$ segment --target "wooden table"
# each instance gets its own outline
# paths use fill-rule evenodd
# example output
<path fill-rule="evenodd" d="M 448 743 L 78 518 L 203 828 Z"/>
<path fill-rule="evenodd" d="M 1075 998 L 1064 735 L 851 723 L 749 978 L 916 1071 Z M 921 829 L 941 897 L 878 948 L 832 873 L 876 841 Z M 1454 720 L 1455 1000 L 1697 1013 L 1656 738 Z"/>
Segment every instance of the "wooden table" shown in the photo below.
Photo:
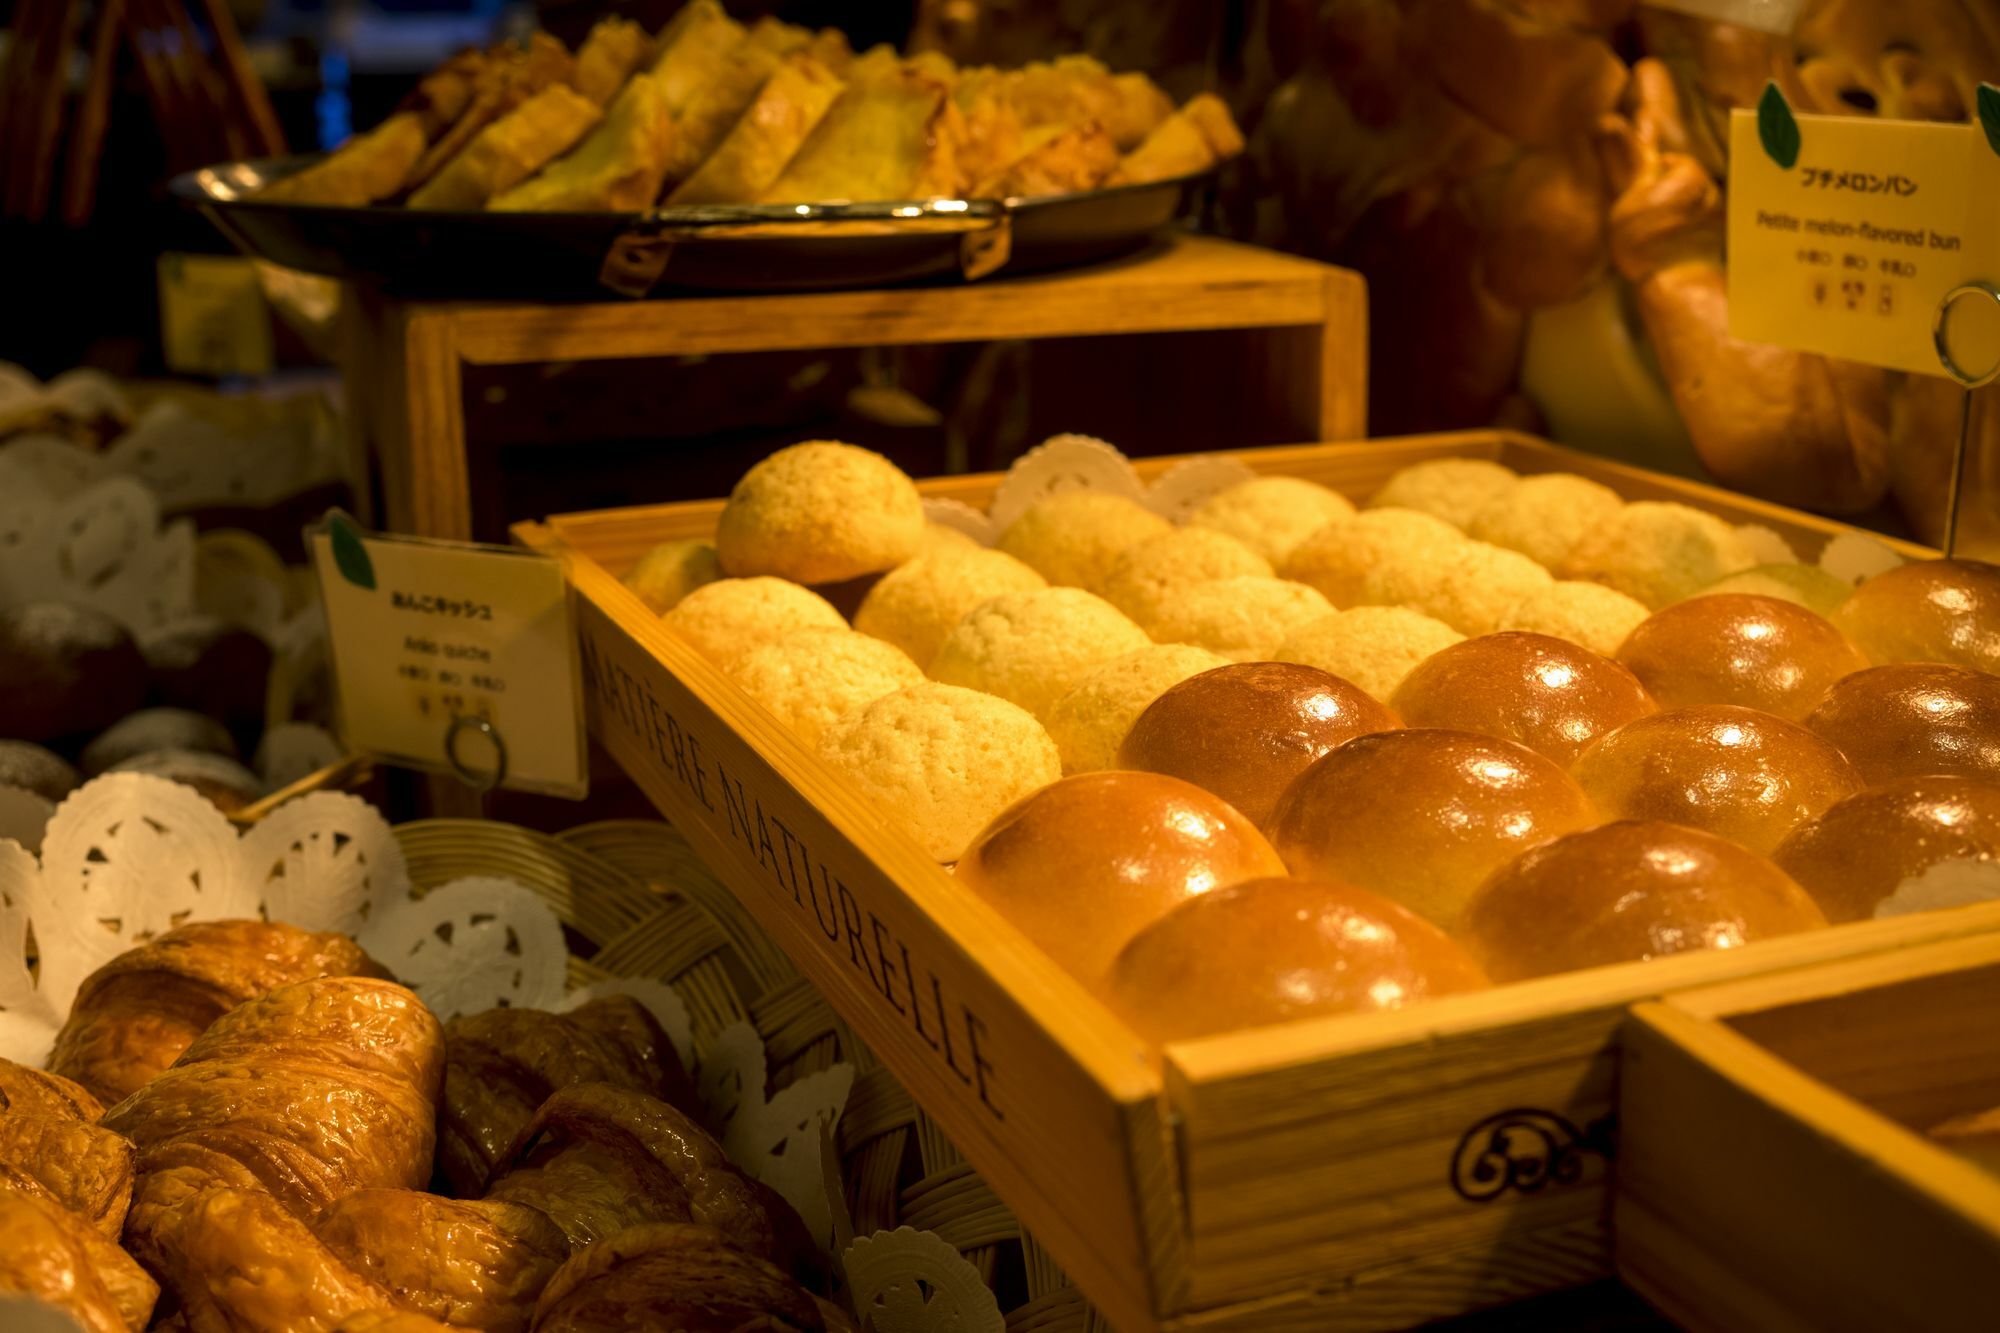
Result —
<path fill-rule="evenodd" d="M 1366 291 L 1359 275 L 1324 264 L 1205 236 L 1177 233 L 1139 255 L 1078 270 L 965 284 L 790 295 L 707 297 L 592 303 L 435 303 L 357 294 L 346 340 L 344 368 L 357 462 L 380 468 L 385 513 L 375 519 L 390 530 L 458 540 L 473 536 L 474 490 L 489 478 L 491 465 L 467 438 L 462 381 L 464 368 L 768 351 L 877 347 L 1016 339 L 1237 330 L 1255 341 L 1256 382 L 1231 386 L 1279 408 L 1296 439 L 1353 440 L 1366 434 Z M 1205 383 L 1184 385 L 1187 392 L 1214 391 Z"/>

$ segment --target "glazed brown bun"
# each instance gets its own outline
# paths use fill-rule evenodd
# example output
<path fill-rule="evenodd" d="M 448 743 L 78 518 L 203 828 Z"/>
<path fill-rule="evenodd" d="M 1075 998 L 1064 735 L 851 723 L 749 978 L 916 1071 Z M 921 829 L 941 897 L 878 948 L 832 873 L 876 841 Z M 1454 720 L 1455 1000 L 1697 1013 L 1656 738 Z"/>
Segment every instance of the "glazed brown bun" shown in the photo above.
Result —
<path fill-rule="evenodd" d="M 1359 737 L 1320 759 L 1287 790 L 1273 817 L 1272 840 L 1296 876 L 1353 884 L 1379 893 L 1450 931 L 1456 929 L 1466 900 L 1489 875 L 1530 846 L 1598 823 L 1598 816 L 1580 787 L 1551 760 L 1512 742 L 1466 732 L 1432 729 L 1403 729 Z"/>
<path fill-rule="evenodd" d="M 1118 767 L 1172 775 L 1216 793 L 1265 829 L 1279 798 L 1299 773 L 1324 754 L 1359 735 L 1398 727 L 1398 716 L 1352 683 L 1310 666 L 1278 662 L 1250 662 L 1212 669 L 1170 687 L 1140 715 L 1121 746 Z"/>
<path fill-rule="evenodd" d="M 1158 774 L 1112 771 L 1071 776 L 1046 786 L 1001 813 L 976 838 L 956 865 L 956 882 L 995 907 L 1070 972 L 1088 984 L 1098 984 L 1127 940 L 1186 899 L 1243 880 L 1285 874 L 1279 855 L 1246 816 L 1212 794 L 1179 779 Z"/>
<path fill-rule="evenodd" d="M 1866 581 L 1834 612 L 1834 620 L 1870 659 L 1877 664 L 1937 662 L 2000 674 L 2000 566 L 1973 560 L 1933 560 L 1902 565 Z"/>
<path fill-rule="evenodd" d="M 1487 979 L 1465 950 L 1432 924 L 1379 895 L 1345 885 L 1282 878 L 1247 881 L 1189 899 L 1138 933 L 1119 954 L 1110 974 L 1106 998 L 1135 1030 L 1152 1042 L 1164 1042 L 1315 1016 L 1392 1009 L 1432 996 L 1484 988 Z"/>
<path fill-rule="evenodd" d="M 1869 665 L 1858 649 L 1830 622 L 1808 608 L 1774 598 L 1745 594 L 1714 594 L 1695 597 L 1658 611 L 1634 629 L 1617 654 L 1664 709 L 1726 703 L 1758 709 L 1792 721 L 1803 720 L 1836 681 Z"/>
<path fill-rule="evenodd" d="M 1793 832 L 1777 850 L 1772 859 L 1813 895 L 1830 922 L 1839 923 L 1867 918 L 1902 885 L 1941 863 L 1961 859 L 2000 860 L 2000 785 L 1962 777 L 1926 776 L 1889 782 L 1844 800 Z"/>
<path fill-rule="evenodd" d="M 1802 726 L 1756 710 L 1729 705 L 1712 705 L 1663 712 L 1627 725 L 1596 743 L 1570 770 L 1606 817 L 1636 820 L 1664 820 L 1706 830 L 1729 839 L 1761 855 L 1768 855 L 1794 828 L 1862 788 L 1860 776 L 1835 747 Z"/>
<path fill-rule="evenodd" d="M 1638 678 L 1616 662 L 1558 637 L 1528 632 L 1503 632 L 1474 638 L 1435 653 L 1412 670 L 1394 693 L 1393 703 L 1411 726 L 1470 731 L 1519 743 L 1566 768 L 1598 737 L 1658 710 Z"/>
<path fill-rule="evenodd" d="M 1827 923 L 1811 896 L 1771 862 L 1713 834 L 1663 821 L 1622 821 L 1568 836 L 1527 852 L 1484 883 L 1467 908 L 1464 939 L 1496 983 L 1701 949 L 1735 947 L 1760 939 L 1821 927 Z"/>
<path fill-rule="evenodd" d="M 1805 722 L 1810 729 L 1841 750 L 1870 785 L 1928 774 L 1949 774 L 2000 782 L 2000 677 L 1973 670 L 1936 664 L 1904 664 L 1878 667 L 1854 674 L 1835 685 Z"/>

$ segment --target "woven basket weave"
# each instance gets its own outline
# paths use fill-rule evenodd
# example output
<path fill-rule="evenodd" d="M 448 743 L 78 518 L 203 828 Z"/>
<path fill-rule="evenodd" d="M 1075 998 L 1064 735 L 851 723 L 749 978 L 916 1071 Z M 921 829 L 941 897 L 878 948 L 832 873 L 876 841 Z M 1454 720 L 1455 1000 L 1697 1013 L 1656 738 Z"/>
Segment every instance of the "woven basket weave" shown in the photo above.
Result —
<path fill-rule="evenodd" d="M 577 986 L 614 977 L 653 979 L 673 985 L 688 1008 L 698 1051 L 731 1023 L 748 1020 L 764 1038 L 773 1089 L 842 1060 L 857 1072 L 837 1136 L 846 1203 L 858 1235 L 905 1226 L 933 1232 L 960 1251 L 995 1292 L 1011 1333 L 1097 1333 L 1107 1326 L 936 1125 L 796 970 L 670 825 L 655 821 L 611 821 L 582 826 L 553 837 L 496 821 L 436 819 L 396 827 L 412 884 L 424 890 L 467 875 L 509 876 L 545 898 L 563 922 L 571 950 L 570 981 Z"/>

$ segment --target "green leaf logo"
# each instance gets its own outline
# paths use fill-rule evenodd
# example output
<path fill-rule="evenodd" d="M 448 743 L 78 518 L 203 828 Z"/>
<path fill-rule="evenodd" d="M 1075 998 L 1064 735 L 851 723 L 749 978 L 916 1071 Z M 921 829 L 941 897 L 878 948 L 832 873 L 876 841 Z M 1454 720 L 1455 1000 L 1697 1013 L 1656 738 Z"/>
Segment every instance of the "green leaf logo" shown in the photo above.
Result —
<path fill-rule="evenodd" d="M 1982 83 L 1977 90 L 1976 97 L 1977 114 L 1989 145 L 1996 154 L 2000 154 L 2000 88 L 1990 84 Z"/>
<path fill-rule="evenodd" d="M 1796 166 L 1801 148 L 1801 133 L 1792 111 L 1776 83 L 1769 81 L 1758 103 L 1757 113 L 1760 141 L 1767 155 L 1777 164 L 1788 171 Z"/>
<path fill-rule="evenodd" d="M 335 513 L 328 517 L 329 538 L 336 566 L 344 578 L 354 586 L 373 591 L 377 585 L 371 559 L 359 534 L 348 519 L 343 514 Z"/>

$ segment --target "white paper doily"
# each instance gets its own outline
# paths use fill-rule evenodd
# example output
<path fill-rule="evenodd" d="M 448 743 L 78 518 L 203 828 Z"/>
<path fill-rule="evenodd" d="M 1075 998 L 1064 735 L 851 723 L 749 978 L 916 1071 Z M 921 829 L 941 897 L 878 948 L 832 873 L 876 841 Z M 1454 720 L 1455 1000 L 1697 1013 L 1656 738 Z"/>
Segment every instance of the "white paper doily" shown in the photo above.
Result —
<path fill-rule="evenodd" d="M 993 1291 L 957 1249 L 934 1233 L 904 1227 L 855 1239 L 842 1255 L 842 1266 L 861 1326 L 870 1333 L 1004 1333 L 1006 1325 Z"/>

